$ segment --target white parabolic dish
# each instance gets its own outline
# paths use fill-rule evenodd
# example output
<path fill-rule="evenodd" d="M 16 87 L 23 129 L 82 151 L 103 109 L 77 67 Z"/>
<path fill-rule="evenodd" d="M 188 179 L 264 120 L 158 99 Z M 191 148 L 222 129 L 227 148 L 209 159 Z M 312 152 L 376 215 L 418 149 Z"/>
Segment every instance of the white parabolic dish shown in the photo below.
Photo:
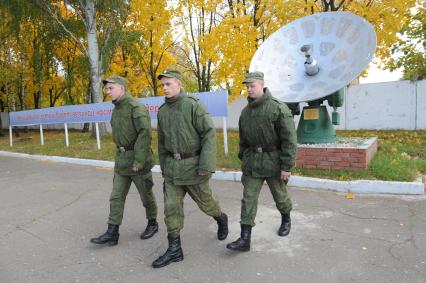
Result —
<path fill-rule="evenodd" d="M 328 95 L 344 87 L 358 76 L 368 65 L 373 58 L 376 46 L 376 34 L 372 25 L 363 18 L 347 12 L 325 12 L 303 17 L 284 26 L 271 35 L 260 47 L 251 60 L 250 71 L 262 71 L 265 76 L 265 84 L 271 91 L 273 96 L 284 102 L 298 102 L 315 100 Z M 306 75 L 304 66 L 305 56 L 299 49 L 304 45 L 311 45 L 311 56 L 317 61 L 320 69 L 318 74 L 311 76 Z"/>

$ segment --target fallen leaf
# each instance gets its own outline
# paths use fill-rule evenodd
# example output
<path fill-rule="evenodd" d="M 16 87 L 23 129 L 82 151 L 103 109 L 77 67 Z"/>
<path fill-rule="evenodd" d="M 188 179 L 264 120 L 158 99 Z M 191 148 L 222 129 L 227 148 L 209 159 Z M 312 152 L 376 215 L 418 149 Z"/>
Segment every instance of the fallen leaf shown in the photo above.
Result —
<path fill-rule="evenodd" d="M 349 192 L 350 193 L 347 193 L 345 197 L 348 199 L 353 199 L 354 198 L 354 194 Z"/>

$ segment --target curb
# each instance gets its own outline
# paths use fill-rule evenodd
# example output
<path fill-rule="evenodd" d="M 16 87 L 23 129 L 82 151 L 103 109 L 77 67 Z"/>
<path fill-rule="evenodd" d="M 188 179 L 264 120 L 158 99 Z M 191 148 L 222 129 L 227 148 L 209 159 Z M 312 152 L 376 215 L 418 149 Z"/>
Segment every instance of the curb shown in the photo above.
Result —
<path fill-rule="evenodd" d="M 384 181 L 359 180 L 351 181 L 339 181 L 299 176 L 292 176 L 288 184 L 289 186 L 313 189 L 325 190 L 346 193 L 350 192 L 363 194 L 367 193 L 376 194 L 393 194 L 416 195 L 424 195 L 426 190 L 425 185 L 421 182 L 406 182 Z M 100 167 L 113 168 L 115 163 L 111 161 L 106 161 L 54 156 L 30 155 L 30 154 L 0 151 L 0 156 L 23 158 L 45 161 L 49 161 L 67 163 Z M 212 179 L 221 180 L 234 181 L 239 182 L 241 179 L 242 173 L 239 171 L 217 171 L 212 175 Z M 160 165 L 155 165 L 151 171 L 155 173 L 161 173 Z"/>

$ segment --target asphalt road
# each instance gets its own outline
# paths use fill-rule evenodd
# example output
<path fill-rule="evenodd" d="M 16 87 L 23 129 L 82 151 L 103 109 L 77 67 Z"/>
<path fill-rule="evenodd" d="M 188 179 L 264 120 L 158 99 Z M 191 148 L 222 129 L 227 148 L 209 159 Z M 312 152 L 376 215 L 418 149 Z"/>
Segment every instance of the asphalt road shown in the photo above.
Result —
<path fill-rule="evenodd" d="M 224 242 L 216 240 L 216 224 L 214 220 L 203 214 L 188 195 L 185 201 L 185 227 L 181 235 L 185 260 L 160 269 L 151 269 L 151 263 L 167 249 L 166 229 L 163 220 L 162 179 L 160 175 L 154 174 L 155 190 L 159 207 L 160 231 L 152 239 L 141 241 L 138 236 L 146 225 L 145 214 L 136 190 L 132 188 L 128 196 L 118 245 L 114 247 L 100 247 L 89 243 L 89 239 L 105 232 L 113 172 L 109 169 L 39 161 L 10 157 L 0 157 L 0 282 L 264 282 L 426 282 L 426 196 L 393 196 L 355 195 L 354 199 L 348 199 L 342 194 L 298 188 L 290 188 L 294 209 L 292 213 L 292 233 L 286 238 L 277 237 L 276 232 L 280 222 L 280 215 L 266 186 L 260 195 L 257 223 L 252 232 L 252 251 L 245 253 L 238 253 L 225 249 L 226 243 L 233 241 L 239 236 L 239 216 L 242 187 L 239 182 L 211 181 L 213 191 L 230 220 L 230 234 Z"/>

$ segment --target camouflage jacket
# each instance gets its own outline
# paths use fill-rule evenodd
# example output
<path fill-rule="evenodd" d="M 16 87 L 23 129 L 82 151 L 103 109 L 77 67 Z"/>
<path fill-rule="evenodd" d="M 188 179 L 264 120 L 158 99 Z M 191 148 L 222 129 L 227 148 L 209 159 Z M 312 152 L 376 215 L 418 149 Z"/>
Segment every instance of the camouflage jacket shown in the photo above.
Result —
<path fill-rule="evenodd" d="M 265 87 L 264 95 L 256 99 L 249 98 L 249 103 L 242 111 L 239 121 L 240 144 L 239 157 L 242 161 L 242 168 L 243 174 L 249 175 L 255 177 L 270 177 L 280 175 L 280 171 L 291 171 L 295 164 L 297 145 L 297 138 L 292 114 L 286 104 L 272 97 L 269 90 Z"/>
<path fill-rule="evenodd" d="M 165 103 L 160 107 L 158 115 L 158 147 L 161 169 L 164 177 L 167 182 L 177 185 L 189 185 L 202 183 L 210 178 L 211 173 L 215 171 L 216 153 L 216 142 L 215 129 L 210 115 L 206 109 L 198 99 L 188 96 L 182 91 L 179 95 L 171 99 L 166 99 Z M 178 160 L 172 156 L 175 154 L 191 154 L 195 156 Z M 204 176 L 198 175 L 199 171 L 208 173 Z"/>
<path fill-rule="evenodd" d="M 153 157 L 151 147 L 151 126 L 149 113 L 145 106 L 139 102 L 126 92 L 119 100 L 113 103 L 115 106 L 112 115 L 111 121 L 113 142 L 116 144 L 115 167 L 115 171 L 120 174 L 125 175 L 129 175 L 144 174 L 149 172 L 153 166 Z M 132 168 L 134 165 L 140 168 L 139 172 L 133 172 Z"/>

